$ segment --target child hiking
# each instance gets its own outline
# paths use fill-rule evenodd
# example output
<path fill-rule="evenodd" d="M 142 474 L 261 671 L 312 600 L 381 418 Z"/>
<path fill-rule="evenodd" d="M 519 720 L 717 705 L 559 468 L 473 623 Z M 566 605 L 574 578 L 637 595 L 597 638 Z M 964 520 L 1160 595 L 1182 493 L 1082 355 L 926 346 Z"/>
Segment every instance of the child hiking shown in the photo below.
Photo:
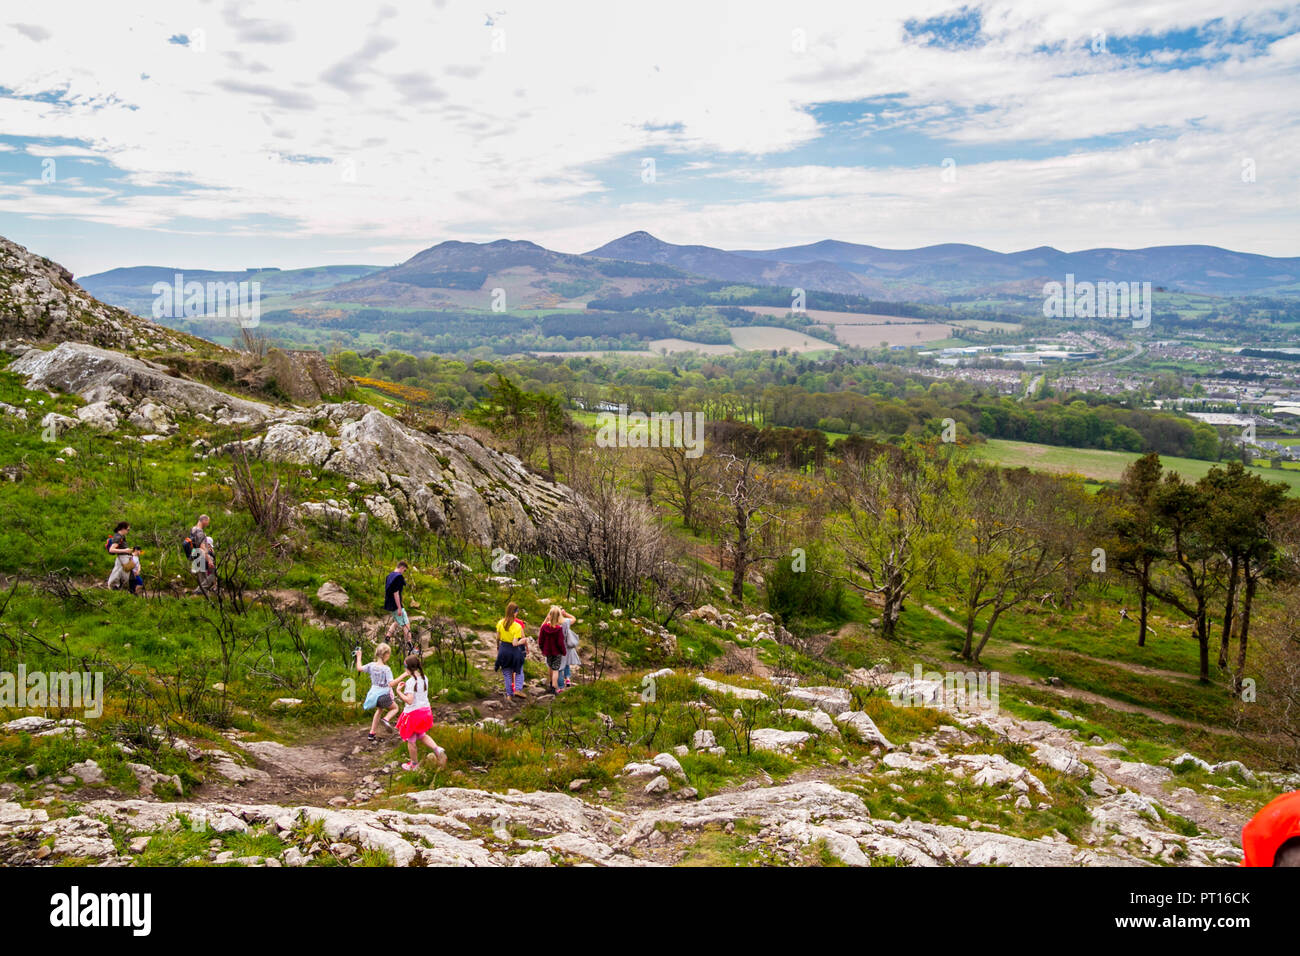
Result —
<path fill-rule="evenodd" d="M 391 640 L 396 628 L 401 627 L 405 638 L 405 646 L 410 650 L 413 644 L 409 618 L 403 600 L 403 592 L 406 582 L 404 574 L 408 567 L 406 560 L 399 560 L 385 581 L 385 595 L 384 608 L 393 617 L 385 634 L 385 640 Z"/>
<path fill-rule="evenodd" d="M 513 601 L 506 606 L 503 618 L 497 622 L 498 647 L 495 669 L 502 671 L 505 691 L 504 695 L 507 700 L 513 698 L 524 698 L 524 665 L 527 649 L 523 623 L 519 618 L 519 609 Z"/>
<path fill-rule="evenodd" d="M 144 583 L 141 570 L 141 558 L 143 554 L 143 549 L 139 547 L 134 547 L 131 552 L 131 559 L 129 569 L 129 589 L 134 596 L 143 593 Z"/>
<path fill-rule="evenodd" d="M 363 705 L 363 711 L 375 710 L 367 740 L 374 743 L 380 722 L 392 730 L 392 719 L 399 713 L 392 691 L 394 680 L 392 671 L 388 664 L 391 654 L 391 647 L 386 643 L 380 643 L 375 649 L 375 661 L 362 666 L 362 654 L 359 645 L 355 650 L 355 667 L 358 672 L 365 673 L 370 677 L 371 685 Z M 387 708 L 387 715 L 381 712 Z"/>
<path fill-rule="evenodd" d="M 549 673 L 549 685 L 545 693 L 557 694 L 563 689 L 560 685 L 561 673 L 564 669 L 567 647 L 564 628 L 562 623 L 564 619 L 562 609 L 558 606 L 552 606 L 539 630 L 538 642 L 539 648 L 545 657 Z"/>
<path fill-rule="evenodd" d="M 418 743 L 422 742 L 433 751 L 439 769 L 445 768 L 448 756 L 427 733 L 432 726 L 433 719 L 428 697 L 428 680 L 422 669 L 422 658 L 414 653 L 404 660 L 406 671 L 392 684 L 407 706 L 397 723 L 397 730 L 409 749 L 410 761 L 402 764 L 402 769 L 413 772 L 418 766 Z"/>

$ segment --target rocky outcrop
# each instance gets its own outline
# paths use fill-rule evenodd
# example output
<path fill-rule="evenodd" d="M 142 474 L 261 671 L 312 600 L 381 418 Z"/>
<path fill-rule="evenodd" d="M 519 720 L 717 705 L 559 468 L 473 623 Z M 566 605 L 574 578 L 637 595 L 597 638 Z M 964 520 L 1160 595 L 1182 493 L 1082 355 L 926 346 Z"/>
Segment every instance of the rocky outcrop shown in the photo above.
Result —
<path fill-rule="evenodd" d="M 131 350 L 188 351 L 200 344 L 199 340 L 97 300 L 74 282 L 72 274 L 56 263 L 31 253 L 22 246 L 0 236 L 0 339 L 16 338 L 34 342 L 81 342 L 103 347 Z"/>
<path fill-rule="evenodd" d="M 271 406 L 228 395 L 205 385 L 173 376 L 164 366 L 110 350 L 76 342 L 63 342 L 52 350 L 28 349 L 9 365 L 9 371 L 24 377 L 28 388 L 63 391 L 79 395 L 92 404 L 103 403 L 122 412 L 131 412 L 134 423 L 151 430 L 169 420 L 168 410 L 207 415 L 219 424 L 259 424 L 279 411 Z"/>
<path fill-rule="evenodd" d="M 292 350 L 270 349 L 266 356 L 264 365 L 275 388 L 290 401 L 296 404 L 314 404 L 325 398 L 341 396 L 348 391 L 350 383 L 335 371 L 321 353 L 313 350 Z"/>
<path fill-rule="evenodd" d="M 389 529 L 410 521 L 435 531 L 447 531 L 486 545 L 529 540 L 540 521 L 578 500 L 570 489 L 534 475 L 514 456 L 496 452 L 470 436 L 451 433 L 430 434 L 403 425 L 380 410 L 359 402 L 329 403 L 306 409 L 277 407 L 237 397 L 175 375 L 162 365 L 91 345 L 65 342 L 50 351 L 24 347 L 8 369 L 24 377 L 28 388 L 77 393 L 89 403 L 74 419 L 63 417 L 57 429 L 80 424 L 111 430 L 121 418 L 153 434 L 174 434 L 177 414 L 204 416 L 219 425 L 265 426 L 265 432 L 242 443 L 250 454 L 268 460 L 321 468 L 374 487 L 363 495 L 364 510 Z M 350 521 L 352 511 L 333 504 Z"/>
<path fill-rule="evenodd" d="M 412 521 L 434 531 L 448 531 L 485 545 L 531 538 L 541 520 L 578 500 L 572 490 L 534 475 L 516 457 L 494 451 L 468 435 L 450 433 L 430 434 L 405 426 L 376 408 L 350 401 L 282 413 L 263 435 L 242 442 L 249 454 L 267 460 L 317 467 L 378 488 L 378 493 L 364 496 L 366 510 L 386 526 Z"/>

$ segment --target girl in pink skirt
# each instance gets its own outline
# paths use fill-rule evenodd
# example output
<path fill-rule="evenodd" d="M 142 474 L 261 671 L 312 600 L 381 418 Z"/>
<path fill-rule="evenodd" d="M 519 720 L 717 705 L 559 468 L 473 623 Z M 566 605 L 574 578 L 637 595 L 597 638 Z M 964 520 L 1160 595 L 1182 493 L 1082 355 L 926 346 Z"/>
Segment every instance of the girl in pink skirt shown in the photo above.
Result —
<path fill-rule="evenodd" d="M 397 722 L 396 729 L 409 749 L 410 761 L 402 764 L 402 770 L 414 771 L 418 764 L 418 743 L 422 742 L 433 751 L 439 769 L 445 768 L 447 756 L 444 750 L 436 744 L 427 732 L 434 725 L 428 697 L 428 681 L 422 669 L 422 657 L 413 653 L 404 660 L 406 671 L 393 683 L 396 692 L 406 704 L 406 708 Z"/>

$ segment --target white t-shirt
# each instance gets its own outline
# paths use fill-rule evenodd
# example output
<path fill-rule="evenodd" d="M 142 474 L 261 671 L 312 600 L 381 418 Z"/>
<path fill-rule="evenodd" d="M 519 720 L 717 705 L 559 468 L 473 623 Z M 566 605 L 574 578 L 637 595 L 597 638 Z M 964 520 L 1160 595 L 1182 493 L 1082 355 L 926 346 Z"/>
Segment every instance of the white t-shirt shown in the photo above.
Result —
<path fill-rule="evenodd" d="M 429 708 L 428 691 L 428 680 L 413 676 L 407 683 L 406 690 L 413 695 L 413 700 L 407 709 L 414 710 Z"/>

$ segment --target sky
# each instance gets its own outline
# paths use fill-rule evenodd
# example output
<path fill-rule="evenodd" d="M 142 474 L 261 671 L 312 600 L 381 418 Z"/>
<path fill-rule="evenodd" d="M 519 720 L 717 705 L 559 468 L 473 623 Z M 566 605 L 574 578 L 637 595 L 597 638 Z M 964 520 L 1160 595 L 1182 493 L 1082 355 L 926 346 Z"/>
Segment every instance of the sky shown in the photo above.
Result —
<path fill-rule="evenodd" d="M 561 0 L 509 6 L 436 0 L 388 4 L 174 0 L 121 5 L 47 0 L 0 9 L 0 234 L 83 275 L 132 264 L 221 269 L 354 263 L 391 265 L 443 240 L 527 239 L 563 252 L 583 252 L 637 229 L 677 243 L 763 249 L 833 238 L 896 249 L 963 241 L 1006 252 L 1046 245 L 1065 250 L 1199 243 L 1276 256 L 1300 256 L 1300 4 L 1214 0 L 846 3 L 842 0 L 619 3 Z"/>

